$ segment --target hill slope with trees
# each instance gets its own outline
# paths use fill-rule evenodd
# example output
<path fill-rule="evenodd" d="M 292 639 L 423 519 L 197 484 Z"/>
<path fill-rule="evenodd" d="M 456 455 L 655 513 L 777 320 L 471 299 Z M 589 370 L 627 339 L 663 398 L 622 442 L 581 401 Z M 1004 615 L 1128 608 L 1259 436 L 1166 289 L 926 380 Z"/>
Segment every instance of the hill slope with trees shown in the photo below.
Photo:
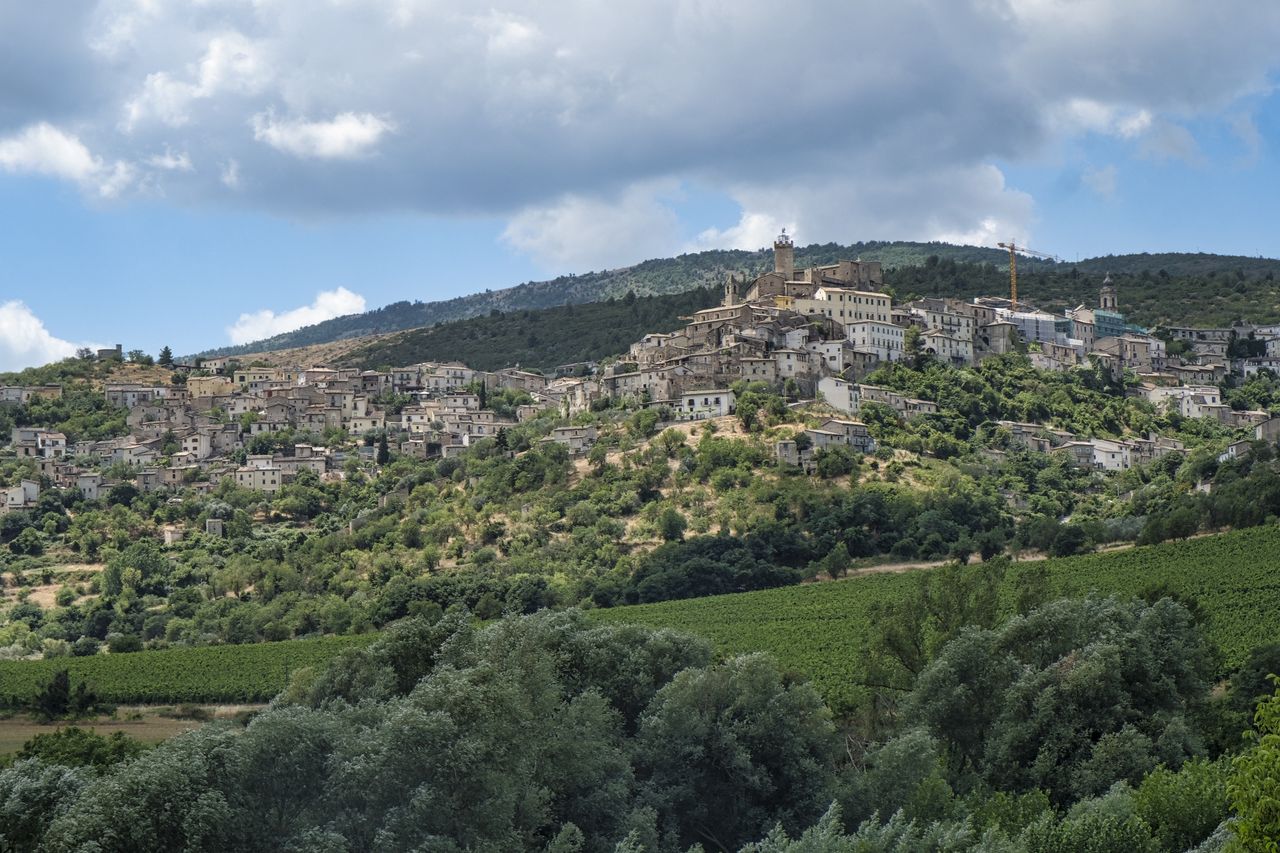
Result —
<path fill-rule="evenodd" d="M 772 250 L 755 251 L 715 250 L 650 260 L 629 267 L 560 276 L 552 280 L 527 282 L 511 287 L 432 302 L 397 302 L 369 312 L 341 317 L 248 344 L 205 351 L 202 356 L 229 355 L 294 348 L 345 339 L 404 330 L 483 315 L 496 311 L 507 312 L 620 299 L 630 292 L 638 296 L 672 294 L 709 286 L 719 289 L 729 274 L 752 276 L 772 267 Z M 928 256 L 935 255 L 960 262 L 1007 262 L 1007 256 L 1000 250 L 940 243 L 868 242 L 849 245 L 817 244 L 796 249 L 796 262 L 799 266 L 832 263 L 841 258 L 860 257 L 892 266 L 922 264 Z"/>
<path fill-rule="evenodd" d="M 1139 323 L 1220 324 L 1239 318 L 1266 321 L 1280 319 L 1280 290 L 1274 283 L 1280 268 L 1279 260 L 1198 253 L 1141 253 L 1088 259 L 1074 263 L 1055 263 L 1025 256 L 1018 260 L 1024 298 L 1049 309 L 1095 303 L 1100 278 L 1109 271 L 1121 288 L 1122 305 Z M 631 293 L 637 296 L 669 295 L 704 288 L 719 290 L 728 274 L 751 277 L 772 267 L 772 251 L 716 250 L 646 261 L 631 267 L 566 276 L 439 301 L 397 302 L 369 312 L 337 318 L 245 345 L 207 350 L 202 356 L 231 355 L 282 350 L 394 332 L 482 316 L 620 299 Z M 886 271 L 886 284 L 900 299 L 910 295 L 972 296 L 1007 292 L 1008 254 L 997 249 L 936 243 L 874 242 L 812 245 L 796 249 L 796 266 L 833 263 L 845 257 L 882 262 Z"/>
<path fill-rule="evenodd" d="M 478 370 L 495 370 L 514 365 L 542 368 L 583 361 L 593 361 L 625 352 L 630 344 L 649 332 L 670 332 L 683 325 L 681 317 L 719 303 L 720 291 L 715 288 L 699 288 L 675 294 L 637 297 L 629 293 L 621 299 L 535 310 L 522 310 L 505 313 L 494 309 L 489 315 L 421 328 L 376 340 L 345 355 L 338 361 L 368 369 L 430 361 L 460 361 Z"/>

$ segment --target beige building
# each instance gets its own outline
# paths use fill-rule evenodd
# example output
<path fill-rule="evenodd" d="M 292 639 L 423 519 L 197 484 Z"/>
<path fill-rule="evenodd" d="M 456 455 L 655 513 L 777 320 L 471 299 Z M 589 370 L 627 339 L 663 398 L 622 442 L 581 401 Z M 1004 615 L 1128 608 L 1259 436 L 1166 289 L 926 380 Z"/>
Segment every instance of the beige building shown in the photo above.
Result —
<path fill-rule="evenodd" d="M 232 391 L 233 385 L 231 378 L 223 376 L 191 376 L 187 378 L 186 387 L 191 398 L 204 398 L 224 395 Z"/>
<path fill-rule="evenodd" d="M 279 490 L 283 484 L 282 470 L 273 463 L 258 465 L 248 465 L 238 468 L 235 473 L 236 485 L 242 488 L 272 494 Z"/>

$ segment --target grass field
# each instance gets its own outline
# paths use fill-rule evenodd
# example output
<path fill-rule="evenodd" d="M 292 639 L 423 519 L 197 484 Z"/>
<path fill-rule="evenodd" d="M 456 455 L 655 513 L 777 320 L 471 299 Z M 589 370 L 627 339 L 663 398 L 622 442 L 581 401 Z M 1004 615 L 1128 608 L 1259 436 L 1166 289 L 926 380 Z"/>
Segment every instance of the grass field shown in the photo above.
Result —
<path fill-rule="evenodd" d="M 833 706 L 846 707 L 860 696 L 869 609 L 875 603 L 900 597 L 916 583 L 914 573 L 884 574 L 772 590 L 593 611 L 592 618 L 609 622 L 635 622 L 703 635 L 725 654 L 764 651 L 774 656 L 783 668 L 810 676 Z M 1238 665 L 1254 646 L 1280 640 L 1280 527 L 1261 527 L 1179 542 L 1091 555 L 1015 565 L 1006 581 L 1010 586 L 1020 572 L 1046 566 L 1053 590 L 1068 596 L 1091 592 L 1133 594 L 1160 584 L 1197 599 L 1210 616 L 1209 634 L 1224 650 L 1228 665 Z"/>
<path fill-rule="evenodd" d="M 377 635 L 325 637 L 263 644 L 182 648 L 122 654 L 29 661 L 0 661 L 0 697 L 11 707 L 31 699 L 58 670 L 67 669 L 72 685 L 85 682 L 106 702 L 148 704 L 207 702 L 227 703 L 268 701 L 286 685 L 292 671 L 321 664 L 347 649 L 373 641 Z"/>
<path fill-rule="evenodd" d="M 39 734 L 52 733 L 63 727 L 75 726 L 84 729 L 89 729 L 106 736 L 118 731 L 144 743 L 153 744 L 205 725 L 205 720 L 167 715 L 164 708 L 150 707 L 127 708 L 122 706 L 113 717 L 103 716 L 67 722 L 42 723 L 22 714 L 0 719 L 0 756 L 16 752 L 29 740 Z M 230 719 L 236 712 L 257 706 L 221 706 L 206 708 L 212 719 Z"/>

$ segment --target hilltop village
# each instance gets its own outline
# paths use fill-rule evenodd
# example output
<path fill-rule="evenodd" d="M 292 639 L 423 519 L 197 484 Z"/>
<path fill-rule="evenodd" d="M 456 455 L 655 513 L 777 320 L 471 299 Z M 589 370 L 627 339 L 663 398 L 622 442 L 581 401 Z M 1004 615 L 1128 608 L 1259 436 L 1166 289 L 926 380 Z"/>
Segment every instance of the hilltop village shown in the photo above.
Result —
<path fill-rule="evenodd" d="M 678 332 L 647 334 L 613 364 L 566 364 L 549 375 L 516 367 L 487 373 L 456 363 L 424 363 L 381 371 L 312 366 L 242 366 L 232 357 L 170 365 L 169 383 L 107 383 L 102 391 L 109 406 L 126 410 L 127 436 L 70 443 L 62 432 L 23 426 L 12 429 L 11 451 L 33 462 L 47 485 L 77 489 L 86 500 L 95 500 L 125 477 L 142 493 L 180 488 L 211 490 L 226 477 L 244 489 L 273 494 L 306 470 L 322 480 L 342 478 L 351 465 L 376 465 L 391 448 L 412 459 L 450 458 L 518 423 L 547 414 L 567 418 L 611 403 L 656 410 L 662 422 L 701 420 L 733 414 L 742 383 L 763 383 L 794 402 L 829 407 L 822 423 L 775 442 L 778 461 L 811 471 L 816 453 L 835 444 L 868 453 L 876 445 L 859 416 L 865 402 L 886 405 L 904 420 L 934 414 L 938 405 L 861 381 L 879 365 L 927 355 L 957 367 L 1020 351 L 1039 369 L 1062 371 L 1089 364 L 1116 377 L 1137 377 L 1127 391 L 1186 418 L 1209 418 L 1272 442 L 1280 435 L 1280 420 L 1266 412 L 1233 409 L 1220 398 L 1219 384 L 1229 375 L 1280 369 L 1280 326 L 1162 329 L 1159 336 L 1125 321 L 1117 287 L 1108 277 L 1102 281 L 1097 307 L 1079 306 L 1058 316 L 996 295 L 962 300 L 931 298 L 898 304 L 883 289 L 881 264 L 855 260 L 796 270 L 792 238 L 784 233 L 774 243 L 774 269 L 750 280 L 728 279 L 721 305 L 695 312 Z M 1118 471 L 1183 448 L 1179 440 L 1153 435 L 1115 439 L 1078 436 L 1043 424 L 1001 421 L 1013 443 L 1044 452 L 1061 452 L 1082 467 Z M 597 439 L 596 427 L 569 424 L 552 428 L 544 440 L 564 444 L 572 455 L 587 453 Z M 39 501 L 41 482 L 28 478 L 3 491 L 2 512 L 33 508 Z M 299 443 L 253 453 L 258 437 L 293 433 L 347 437 L 323 446 Z M 0 387 L 0 406 L 62 395 L 59 385 Z M 86 355 L 101 361 L 124 360 L 121 346 Z M 1248 440 L 1229 445 L 1223 457 L 1248 452 Z"/>

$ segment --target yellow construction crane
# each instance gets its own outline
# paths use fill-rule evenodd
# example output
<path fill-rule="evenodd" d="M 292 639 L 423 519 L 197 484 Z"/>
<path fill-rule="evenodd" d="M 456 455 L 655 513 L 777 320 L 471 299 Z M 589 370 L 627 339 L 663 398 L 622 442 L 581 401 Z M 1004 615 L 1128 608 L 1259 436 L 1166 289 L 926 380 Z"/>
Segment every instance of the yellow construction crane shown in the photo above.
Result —
<path fill-rule="evenodd" d="M 1054 261 L 1060 261 L 1060 257 L 1019 246 L 1012 240 L 1007 243 L 1001 241 L 997 245 L 1001 248 L 1008 249 L 1010 258 L 1009 266 L 1010 274 L 1010 287 L 1012 307 L 1016 308 L 1018 303 L 1017 292 L 1017 252 Z"/>

